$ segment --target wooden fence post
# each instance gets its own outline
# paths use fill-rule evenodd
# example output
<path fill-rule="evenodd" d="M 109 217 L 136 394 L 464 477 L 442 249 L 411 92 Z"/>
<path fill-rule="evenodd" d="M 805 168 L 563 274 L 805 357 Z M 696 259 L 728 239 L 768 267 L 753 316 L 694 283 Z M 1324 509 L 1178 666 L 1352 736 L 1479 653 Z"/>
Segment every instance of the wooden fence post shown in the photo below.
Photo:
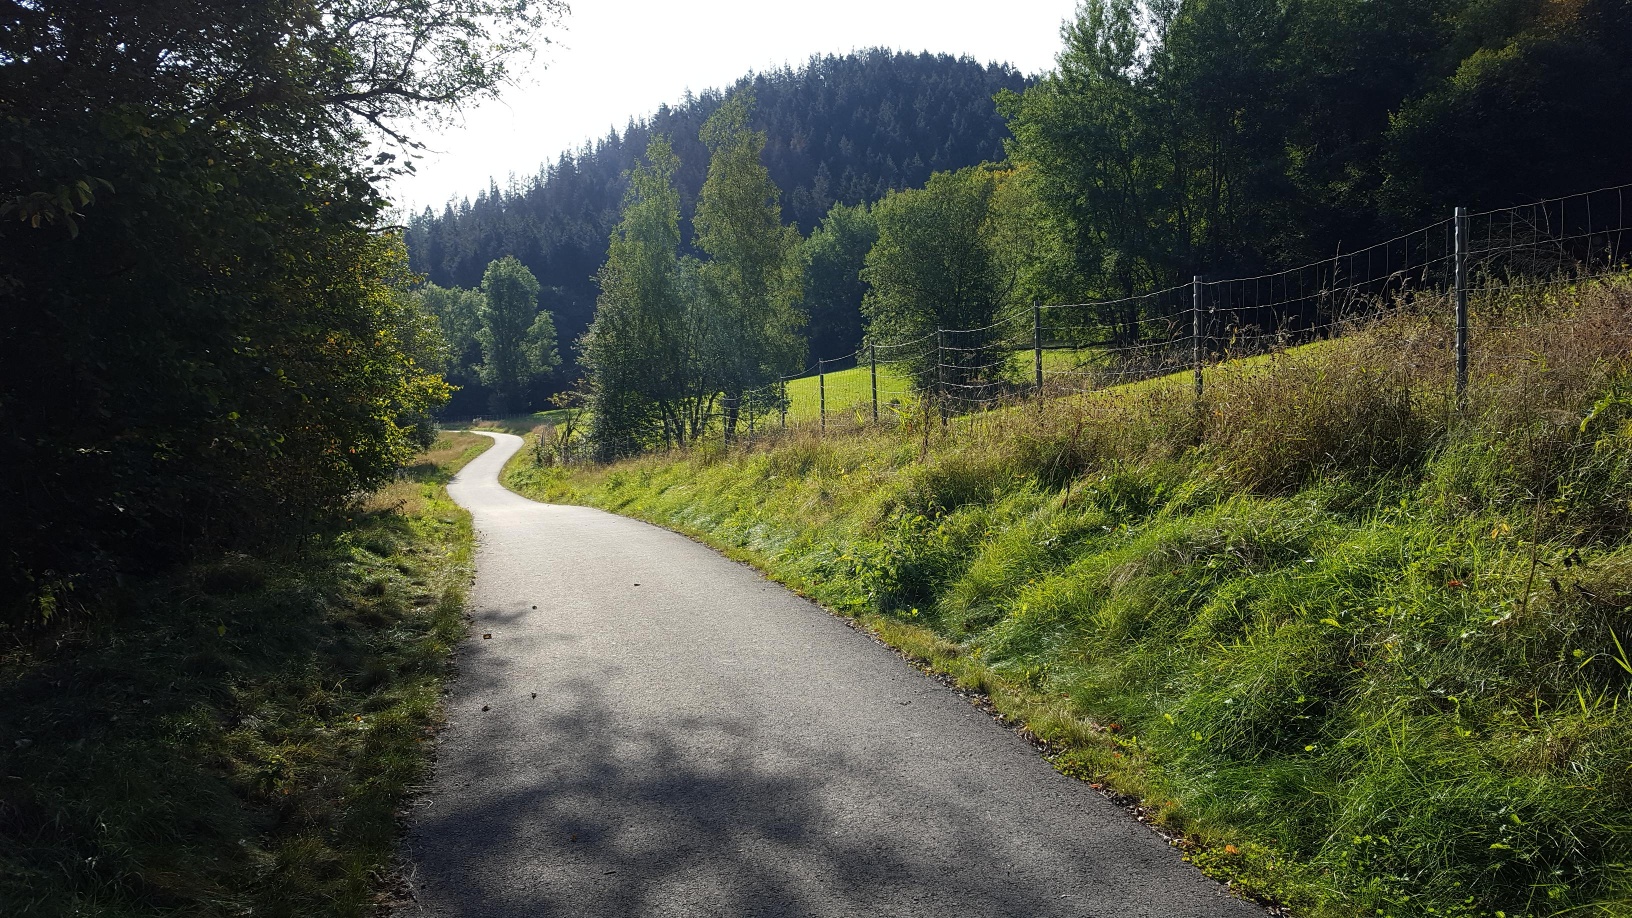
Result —
<path fill-rule="evenodd" d="M 1456 358 L 1456 397 L 1459 408 L 1465 405 L 1469 376 L 1469 331 L 1467 270 L 1469 251 L 1469 234 L 1470 224 L 1467 208 L 1457 206 L 1455 213 L 1455 308 L 1456 334 L 1455 340 Z"/>
<path fill-rule="evenodd" d="M 1033 340 L 1035 383 L 1037 395 L 1040 399 L 1043 390 L 1044 382 L 1044 374 L 1042 358 L 1042 340 L 1040 322 L 1040 303 L 1033 301 Z"/>
<path fill-rule="evenodd" d="M 869 344 L 871 384 L 872 412 L 872 419 L 875 424 L 879 421 L 879 409 L 878 386 L 876 344 Z"/>
<path fill-rule="evenodd" d="M 1199 404 L 1203 397 L 1203 279 L 1199 274 L 1193 277 L 1192 294 L 1192 362 L 1195 400 Z"/>

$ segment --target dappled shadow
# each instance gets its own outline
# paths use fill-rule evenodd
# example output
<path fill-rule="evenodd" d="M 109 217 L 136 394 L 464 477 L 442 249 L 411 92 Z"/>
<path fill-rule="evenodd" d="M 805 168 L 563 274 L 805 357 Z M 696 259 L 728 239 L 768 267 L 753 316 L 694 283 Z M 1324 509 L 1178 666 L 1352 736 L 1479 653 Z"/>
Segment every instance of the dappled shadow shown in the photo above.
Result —
<path fill-rule="evenodd" d="M 858 767 L 841 749 L 799 750 L 790 755 L 758 746 L 752 723 L 682 718 L 659 728 L 629 726 L 603 686 L 611 672 L 558 684 L 553 698 L 510 700 L 455 726 L 466 732 L 440 766 L 461 777 L 460 785 L 421 812 L 412 839 L 420 913 L 512 918 L 546 915 L 709 915 L 714 916 L 967 914 L 993 916 L 1085 913 L 1058 895 L 993 877 L 990 847 L 974 834 L 961 838 L 932 830 L 922 839 L 875 799 L 835 799 L 824 785 Z M 463 695 L 483 698 L 499 689 L 490 676 L 472 675 Z M 954 813 L 949 822 L 977 822 Z M 533 715 L 532 703 L 548 710 Z"/>
<path fill-rule="evenodd" d="M 595 511 L 540 506 L 501 489 L 493 477 L 513 440 L 485 453 L 452 488 L 481 531 L 474 639 L 462 652 L 432 794 L 415 808 L 407 866 L 416 900 L 406 914 L 484 918 L 535 916 L 1052 916 L 1209 916 L 1262 914 L 1205 879 L 1160 840 L 1090 789 L 1051 770 L 1028 745 L 940 685 L 816 608 L 682 537 Z"/>

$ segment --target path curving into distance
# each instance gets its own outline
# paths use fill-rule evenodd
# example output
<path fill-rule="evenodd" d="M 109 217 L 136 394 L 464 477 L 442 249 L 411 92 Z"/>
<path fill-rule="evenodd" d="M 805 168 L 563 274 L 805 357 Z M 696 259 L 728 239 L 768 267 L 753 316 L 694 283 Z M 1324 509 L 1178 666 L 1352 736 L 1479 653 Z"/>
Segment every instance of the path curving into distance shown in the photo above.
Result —
<path fill-rule="evenodd" d="M 500 487 L 496 476 L 522 440 L 494 434 L 496 445 L 464 468 L 448 489 L 474 516 L 479 538 L 473 634 L 461 651 L 432 788 L 413 815 L 408 845 L 414 900 L 403 913 L 476 918 L 683 916 L 889 916 L 1066 916 L 1202 918 L 1263 915 L 1191 867 L 1153 833 L 1083 784 L 1057 773 L 1022 740 L 951 691 L 813 604 L 681 535 L 592 509 L 534 503 Z"/>

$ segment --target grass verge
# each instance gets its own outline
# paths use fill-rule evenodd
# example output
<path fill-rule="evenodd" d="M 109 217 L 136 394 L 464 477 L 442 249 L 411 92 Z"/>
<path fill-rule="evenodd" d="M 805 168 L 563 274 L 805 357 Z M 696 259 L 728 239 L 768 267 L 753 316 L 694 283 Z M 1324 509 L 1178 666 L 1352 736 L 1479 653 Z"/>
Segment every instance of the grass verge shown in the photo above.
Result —
<path fill-rule="evenodd" d="M 1632 368 L 1632 285 L 1619 282 L 1487 296 L 1475 302 L 1480 336 L 1466 408 L 1449 393 L 1451 332 L 1440 318 L 1406 314 L 1352 336 L 1208 376 L 1208 399 L 1198 408 L 1181 385 L 1159 385 L 1008 410 L 939 430 L 790 437 L 743 452 L 653 456 L 593 470 L 510 466 L 505 483 L 531 497 L 601 506 L 686 532 L 751 562 L 991 700 L 1045 742 L 1058 769 L 1143 802 L 1147 817 L 1184 836 L 1194 862 L 1237 887 L 1310 916 L 1632 915 Z"/>
<path fill-rule="evenodd" d="M 462 637 L 464 598 L 473 563 L 470 518 L 449 500 L 443 487 L 456 470 L 492 443 L 470 434 L 444 434 L 415 465 L 325 535 L 277 557 L 221 557 L 155 583 L 133 584 L 98 598 L 92 620 L 47 640 L 10 635 L 0 668 L 0 914 L 22 916 L 283 915 L 370 915 L 391 886 L 401 808 L 428 762 L 451 650 Z"/>

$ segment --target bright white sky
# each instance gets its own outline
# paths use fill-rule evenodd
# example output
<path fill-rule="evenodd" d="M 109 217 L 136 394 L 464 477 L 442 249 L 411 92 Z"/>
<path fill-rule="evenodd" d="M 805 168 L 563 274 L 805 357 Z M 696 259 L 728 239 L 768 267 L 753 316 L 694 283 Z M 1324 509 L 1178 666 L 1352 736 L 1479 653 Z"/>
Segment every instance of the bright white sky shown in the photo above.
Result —
<path fill-rule="evenodd" d="M 751 70 L 766 71 L 789 63 L 796 68 L 814 54 L 841 53 L 873 47 L 967 55 L 983 62 L 1006 62 L 1029 74 L 1049 69 L 1060 46 L 1059 27 L 1075 10 L 1077 0 L 809 0 L 571 0 L 572 11 L 539 56 L 500 100 L 469 110 L 447 127 L 417 133 L 429 146 L 414 176 L 397 179 L 392 194 L 413 212 L 428 205 L 438 210 L 451 197 L 475 197 L 494 177 L 502 188 L 510 175 L 526 178 L 564 152 L 654 112 L 662 103 L 677 104 L 686 92 L 725 87 Z"/>

